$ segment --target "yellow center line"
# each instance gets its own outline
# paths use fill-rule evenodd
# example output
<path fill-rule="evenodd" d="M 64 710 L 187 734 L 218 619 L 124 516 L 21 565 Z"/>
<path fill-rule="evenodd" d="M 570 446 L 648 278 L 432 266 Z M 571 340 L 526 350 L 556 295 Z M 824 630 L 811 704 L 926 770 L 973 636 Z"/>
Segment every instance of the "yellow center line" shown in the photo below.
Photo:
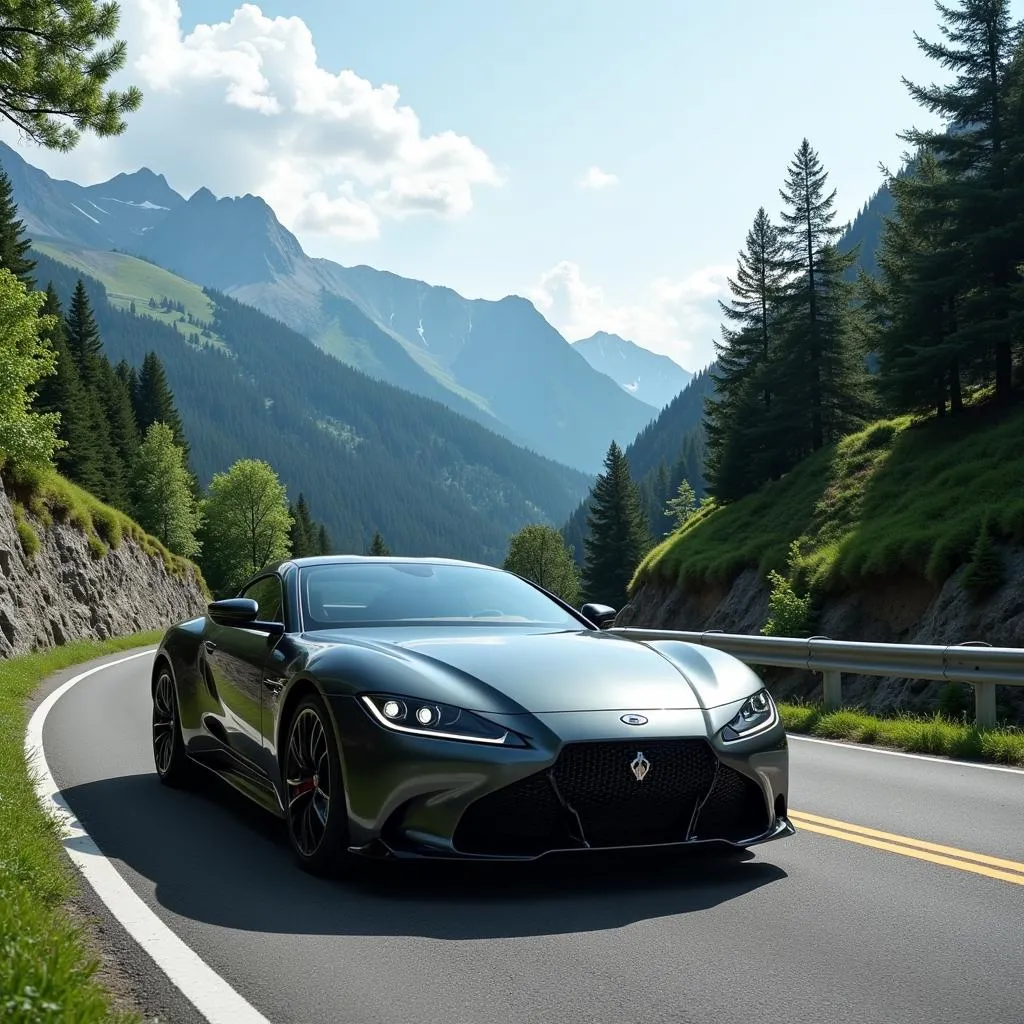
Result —
<path fill-rule="evenodd" d="M 944 866 L 953 868 L 1024 886 L 1024 863 L 986 855 L 903 836 L 800 811 L 791 811 L 790 816 L 795 824 L 805 830 Z"/>

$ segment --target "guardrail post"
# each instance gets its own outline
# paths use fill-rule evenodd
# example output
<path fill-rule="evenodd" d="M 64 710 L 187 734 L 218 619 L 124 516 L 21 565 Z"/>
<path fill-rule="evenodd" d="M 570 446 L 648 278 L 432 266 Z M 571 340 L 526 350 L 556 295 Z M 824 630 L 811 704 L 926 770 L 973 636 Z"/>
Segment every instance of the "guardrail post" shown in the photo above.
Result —
<path fill-rule="evenodd" d="M 997 725 L 996 704 L 996 684 L 991 681 L 981 681 L 973 683 L 975 694 L 975 721 L 977 726 L 981 728 L 993 728 Z"/>
<path fill-rule="evenodd" d="M 827 670 L 822 673 L 823 679 L 823 704 L 826 711 L 833 711 L 839 709 L 842 705 L 842 672 L 835 670 Z"/>

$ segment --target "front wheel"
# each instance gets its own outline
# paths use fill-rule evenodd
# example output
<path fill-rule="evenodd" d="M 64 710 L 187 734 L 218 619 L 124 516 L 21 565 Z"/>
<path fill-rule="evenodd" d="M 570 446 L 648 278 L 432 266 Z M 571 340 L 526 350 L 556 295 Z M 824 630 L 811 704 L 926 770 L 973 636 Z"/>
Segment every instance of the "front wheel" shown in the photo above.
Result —
<path fill-rule="evenodd" d="M 195 776 L 194 765 L 187 755 L 181 730 L 175 686 L 169 669 L 161 664 L 153 690 L 152 723 L 152 737 L 154 764 L 159 780 L 166 785 L 183 788 L 191 784 Z"/>
<path fill-rule="evenodd" d="M 300 866 L 313 874 L 325 876 L 337 874 L 347 858 L 348 830 L 346 802 L 339 754 L 330 718 L 319 695 L 311 694 L 302 699 L 292 716 L 288 727 L 284 761 L 284 772 L 288 833 L 293 852 Z"/>

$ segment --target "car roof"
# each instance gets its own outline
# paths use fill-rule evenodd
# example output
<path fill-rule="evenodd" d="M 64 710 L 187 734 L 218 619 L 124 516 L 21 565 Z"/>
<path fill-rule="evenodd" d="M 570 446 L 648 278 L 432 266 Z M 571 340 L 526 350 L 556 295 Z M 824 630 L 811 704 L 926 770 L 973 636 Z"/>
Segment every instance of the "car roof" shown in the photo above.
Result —
<path fill-rule="evenodd" d="M 462 560 L 437 557 L 415 557 L 386 555 L 382 556 L 347 554 L 311 556 L 283 560 L 266 566 L 261 572 L 278 572 L 289 566 L 304 567 L 354 563 L 390 563 L 447 565 L 491 569 L 497 569 L 498 567 Z"/>

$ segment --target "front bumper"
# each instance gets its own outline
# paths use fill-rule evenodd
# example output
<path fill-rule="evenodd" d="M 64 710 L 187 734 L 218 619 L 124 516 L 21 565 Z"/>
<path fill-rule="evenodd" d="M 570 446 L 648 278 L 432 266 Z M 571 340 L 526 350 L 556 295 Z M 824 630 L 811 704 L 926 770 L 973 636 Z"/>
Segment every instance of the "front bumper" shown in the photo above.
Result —
<path fill-rule="evenodd" d="M 794 834 L 787 816 L 788 752 L 783 726 L 741 743 L 722 744 L 700 711 L 659 712 L 642 732 L 621 724 L 619 713 L 593 712 L 531 716 L 488 716 L 529 739 L 528 748 L 497 747 L 395 733 L 376 723 L 350 698 L 330 700 L 340 734 L 350 825 L 350 851 L 372 857 L 527 861 L 570 852 L 723 844 L 741 848 Z M 629 766 L 639 753 L 651 764 L 643 779 L 637 779 Z"/>

